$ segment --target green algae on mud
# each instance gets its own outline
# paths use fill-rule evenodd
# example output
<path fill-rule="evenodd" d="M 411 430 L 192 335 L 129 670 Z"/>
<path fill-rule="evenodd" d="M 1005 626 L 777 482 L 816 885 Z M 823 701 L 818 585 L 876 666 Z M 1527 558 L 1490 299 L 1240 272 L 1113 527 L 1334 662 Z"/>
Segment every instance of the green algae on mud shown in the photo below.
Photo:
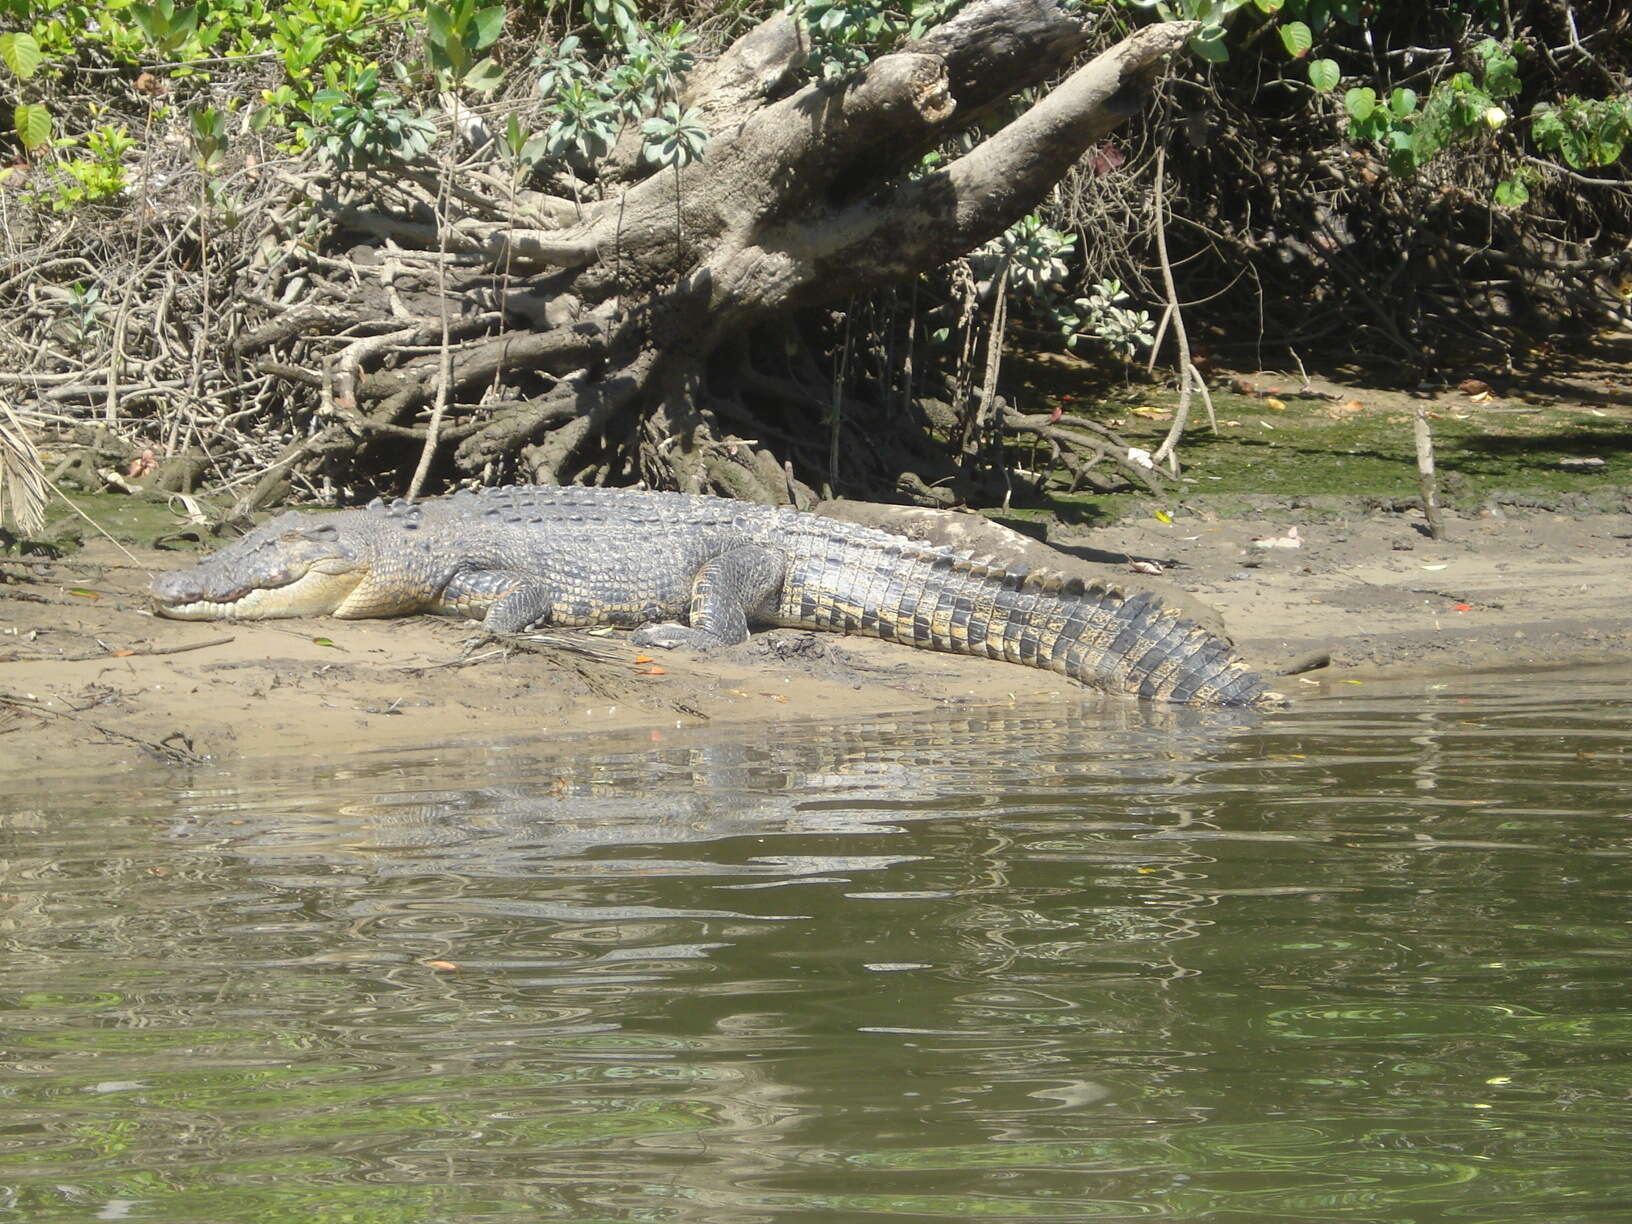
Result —
<path fill-rule="evenodd" d="M 1342 408 L 1322 401 L 1288 401 L 1285 411 L 1269 411 L 1262 400 L 1226 395 L 1214 399 L 1221 430 L 1215 435 L 1204 424 L 1187 432 L 1182 451 L 1191 475 L 1215 486 L 1209 492 L 1279 494 L 1289 496 L 1325 494 L 1414 496 L 1417 476 L 1410 409 L 1402 405 L 1370 406 L 1332 416 Z M 1453 499 L 1475 500 L 1495 492 L 1594 493 L 1606 485 L 1632 485 L 1632 413 L 1588 415 L 1592 410 L 1525 407 L 1482 412 L 1478 404 L 1462 410 L 1446 405 L 1430 409 L 1436 464 L 1445 493 Z M 1145 429 L 1129 427 L 1129 436 L 1145 436 Z"/>
<path fill-rule="evenodd" d="M 1267 405 L 1268 396 L 1214 395 L 1218 431 L 1214 433 L 1196 403 L 1180 448 L 1181 482 L 1164 502 L 1206 507 L 1214 514 L 1261 514 L 1275 501 L 1358 499 L 1384 504 L 1418 497 L 1411 395 L 1359 389 L 1349 401 L 1287 398 L 1279 411 Z M 1470 513 L 1489 503 L 1578 512 L 1619 511 L 1632 496 L 1632 407 L 1578 407 L 1437 403 L 1429 408 L 1441 502 Z M 1091 526 L 1149 510 L 1149 493 L 1050 494 L 1046 506 L 1006 511 L 1022 522 L 1050 516 Z M 1146 387 L 1131 406 L 1157 408 L 1164 416 L 1134 414 L 1125 403 L 1104 403 L 1094 415 L 1114 419 L 1119 433 L 1133 444 L 1154 450 L 1169 428 L 1174 393 Z"/>
<path fill-rule="evenodd" d="M 1600 337 L 1576 351 L 1533 357 L 1532 368 L 1495 373 L 1472 366 L 1445 369 L 1437 386 L 1404 390 L 1349 366 L 1308 377 L 1288 370 L 1234 370 L 1209 376 L 1216 429 L 1210 428 L 1205 401 L 1195 396 L 1179 447 L 1180 483 L 1160 499 L 1145 493 L 1049 492 L 1042 505 L 1005 511 L 1017 524 L 1056 515 L 1067 523 L 1094 528 L 1131 516 L 1148 516 L 1153 500 L 1171 510 L 1207 496 L 1210 513 L 1262 515 L 1273 500 L 1359 498 L 1381 507 L 1404 509 L 1419 496 L 1412 420 L 1418 407 L 1426 409 L 1434 437 L 1441 503 L 1473 513 L 1488 503 L 1581 513 L 1622 511 L 1632 490 L 1632 334 Z M 1060 409 L 1108 426 L 1131 444 L 1155 452 L 1170 430 L 1179 395 L 1168 383 L 1136 382 L 1080 358 L 1022 350 L 1005 355 L 1004 375 L 1015 409 L 1028 414 Z M 1025 468 L 1046 463 L 1040 449 Z"/>
<path fill-rule="evenodd" d="M 136 547 L 195 548 L 207 545 L 209 532 L 205 528 L 188 526 L 170 504 L 170 494 L 141 492 L 136 494 L 108 491 L 89 492 L 60 486 L 47 507 L 45 525 L 38 538 L 23 541 L 23 551 L 71 552 L 105 532 L 113 540 Z M 17 546 L 0 534 L 0 557 L 9 551 L 18 551 Z"/>

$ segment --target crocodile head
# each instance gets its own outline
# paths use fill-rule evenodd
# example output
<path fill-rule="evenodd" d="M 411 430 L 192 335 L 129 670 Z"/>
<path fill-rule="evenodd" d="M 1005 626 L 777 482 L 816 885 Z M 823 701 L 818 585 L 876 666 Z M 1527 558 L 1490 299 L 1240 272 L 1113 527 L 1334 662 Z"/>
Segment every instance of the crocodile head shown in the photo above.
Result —
<path fill-rule="evenodd" d="M 258 619 L 344 613 L 347 601 L 369 574 L 369 560 L 333 525 L 293 511 L 270 521 L 190 569 L 160 573 L 151 583 L 151 593 L 159 615 L 181 619 Z"/>

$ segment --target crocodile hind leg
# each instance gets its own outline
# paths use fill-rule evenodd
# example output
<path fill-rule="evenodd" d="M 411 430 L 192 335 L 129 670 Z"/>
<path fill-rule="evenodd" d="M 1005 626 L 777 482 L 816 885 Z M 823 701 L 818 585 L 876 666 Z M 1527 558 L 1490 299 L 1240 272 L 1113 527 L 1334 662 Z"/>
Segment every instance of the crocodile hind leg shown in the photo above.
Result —
<path fill-rule="evenodd" d="M 754 545 L 745 545 L 725 552 L 703 564 L 693 581 L 688 626 L 672 622 L 649 625 L 637 630 L 632 639 L 636 645 L 670 648 L 685 647 L 699 651 L 742 642 L 748 637 L 749 619 L 774 603 L 784 580 L 786 560 L 779 552 Z"/>

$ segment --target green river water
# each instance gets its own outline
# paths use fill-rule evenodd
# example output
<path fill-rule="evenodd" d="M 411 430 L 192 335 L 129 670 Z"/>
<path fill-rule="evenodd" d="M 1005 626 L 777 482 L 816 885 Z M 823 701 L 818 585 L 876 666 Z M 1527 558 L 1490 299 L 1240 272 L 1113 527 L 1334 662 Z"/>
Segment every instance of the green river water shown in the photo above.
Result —
<path fill-rule="evenodd" d="M 1600 1223 L 1632 1221 L 1632 673 L 1442 683 L 1312 702 L 1264 716 L 1155 711 L 1092 701 L 905 718 L 472 747 L 49 780 L 0 776 L 0 1221 L 292 1222 L 1169 1220 Z"/>

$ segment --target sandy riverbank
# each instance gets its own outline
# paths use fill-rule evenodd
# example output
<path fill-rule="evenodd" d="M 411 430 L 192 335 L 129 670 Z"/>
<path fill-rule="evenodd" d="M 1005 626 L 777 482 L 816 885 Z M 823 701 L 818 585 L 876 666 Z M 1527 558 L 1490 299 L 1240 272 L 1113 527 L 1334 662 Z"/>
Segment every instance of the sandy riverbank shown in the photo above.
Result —
<path fill-rule="evenodd" d="M 0 772 L 112 767 L 168 752 L 175 758 L 366 751 L 480 739 L 802 718 L 843 717 L 1020 699 L 1102 700 L 1068 681 L 1026 668 L 832 635 L 775 630 L 716 656 L 661 655 L 648 661 L 620 635 L 564 634 L 577 648 L 542 643 L 526 651 L 473 641 L 471 626 L 428 616 L 386 621 L 174 622 L 150 616 L 143 595 L 148 571 L 187 563 L 184 555 L 146 551 L 131 559 L 101 543 L 58 563 L 0 563 Z M 1328 656 L 1330 663 L 1279 681 L 1293 700 L 1310 700 L 1388 676 L 1632 660 L 1632 514 L 1508 507 L 1497 517 L 1451 517 L 1446 541 L 1428 540 L 1417 516 L 1336 499 L 1290 507 L 1266 501 L 1262 514 L 1219 516 L 1198 502 L 1166 524 L 1150 516 L 1092 530 L 1053 528 L 1048 543 L 1077 558 L 1078 567 L 1136 586 L 1146 579 L 1129 571 L 1129 558 L 1160 562 L 1164 581 L 1214 609 L 1246 659 L 1269 675 Z M 1295 526 L 1298 547 L 1260 547 L 1255 540 L 1286 539 Z"/>

